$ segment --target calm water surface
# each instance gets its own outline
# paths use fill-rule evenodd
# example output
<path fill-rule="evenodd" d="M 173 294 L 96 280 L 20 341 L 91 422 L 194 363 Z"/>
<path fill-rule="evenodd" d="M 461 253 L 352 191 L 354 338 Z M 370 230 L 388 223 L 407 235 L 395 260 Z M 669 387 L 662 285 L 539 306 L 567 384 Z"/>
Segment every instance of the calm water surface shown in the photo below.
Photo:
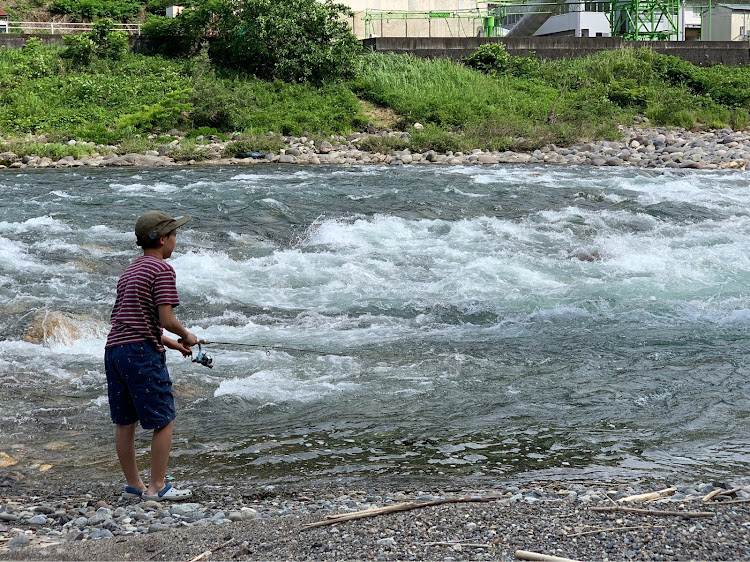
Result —
<path fill-rule="evenodd" d="M 449 167 L 349 168 L 266 166 L 159 170 L 106 170 L 2 171 L 0 187 L 0 460 L 31 472 L 53 465 L 48 473 L 117 481 L 120 477 L 113 449 L 102 357 L 117 277 L 138 253 L 132 230 L 136 217 L 153 207 L 196 218 L 180 231 L 172 260 L 182 301 L 176 315 L 200 337 L 211 340 L 306 349 L 314 353 L 225 345 L 210 345 L 215 367 L 210 370 L 168 352 L 179 407 L 171 474 L 182 481 L 284 482 L 305 479 L 456 476 L 479 482 L 500 478 L 638 479 L 646 476 L 682 480 L 750 476 L 750 384 L 748 378 L 750 303 L 750 192 L 746 173 L 543 167 Z M 138 448 L 146 453 L 151 435 L 139 431 Z"/>

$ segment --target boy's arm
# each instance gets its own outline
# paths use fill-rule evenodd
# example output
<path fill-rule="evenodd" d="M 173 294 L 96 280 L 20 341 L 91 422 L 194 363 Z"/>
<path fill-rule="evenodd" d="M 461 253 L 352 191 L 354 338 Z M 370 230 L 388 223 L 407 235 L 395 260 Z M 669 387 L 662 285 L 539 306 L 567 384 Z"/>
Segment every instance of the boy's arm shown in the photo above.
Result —
<path fill-rule="evenodd" d="M 192 355 L 192 352 L 190 348 L 179 341 L 173 339 L 163 334 L 161 338 L 162 343 L 165 347 L 179 351 L 186 357 Z"/>
<path fill-rule="evenodd" d="M 197 344 L 198 340 L 196 336 L 183 327 L 183 326 L 174 315 L 172 304 L 163 304 L 158 306 L 159 322 L 162 327 L 170 332 L 175 334 L 182 338 L 185 346 L 189 347 Z"/>

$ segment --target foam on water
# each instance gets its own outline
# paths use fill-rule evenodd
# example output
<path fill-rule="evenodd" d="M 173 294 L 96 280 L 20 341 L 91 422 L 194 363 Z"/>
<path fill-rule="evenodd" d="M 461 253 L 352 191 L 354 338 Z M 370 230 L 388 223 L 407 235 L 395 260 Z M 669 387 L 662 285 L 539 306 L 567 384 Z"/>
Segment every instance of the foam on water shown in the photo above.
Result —
<path fill-rule="evenodd" d="M 290 402 L 308 402 L 320 400 L 331 394 L 356 391 L 359 386 L 353 382 L 337 380 L 328 375 L 301 381 L 290 370 L 263 370 L 243 378 L 234 378 L 222 381 L 214 393 L 215 398 L 228 395 L 248 399 L 260 404 Z"/>

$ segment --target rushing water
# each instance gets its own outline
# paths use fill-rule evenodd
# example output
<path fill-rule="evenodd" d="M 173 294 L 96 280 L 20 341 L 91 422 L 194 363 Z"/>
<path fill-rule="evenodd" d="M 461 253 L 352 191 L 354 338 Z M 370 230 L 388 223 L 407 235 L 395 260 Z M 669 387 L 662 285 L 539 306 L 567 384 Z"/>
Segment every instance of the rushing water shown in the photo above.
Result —
<path fill-rule="evenodd" d="M 138 252 L 132 232 L 135 219 L 150 207 L 195 217 L 180 233 L 172 260 L 182 301 L 176 315 L 200 337 L 217 341 L 282 346 L 313 351 L 270 351 L 251 347 L 212 345 L 212 371 L 168 352 L 179 410 L 170 473 L 180 480 L 274 482 L 316 478 L 456 476 L 475 480 L 520 477 L 640 478 L 646 475 L 677 479 L 750 475 L 748 328 L 750 320 L 750 191 L 745 173 L 544 167 L 446 167 L 352 168 L 260 167 L 159 170 L 2 171 L 0 191 L 0 460 L 31 471 L 49 469 L 75 478 L 120 479 L 112 443 L 102 357 L 117 277 Z M 138 451 L 147 452 L 150 434 L 138 432 Z"/>

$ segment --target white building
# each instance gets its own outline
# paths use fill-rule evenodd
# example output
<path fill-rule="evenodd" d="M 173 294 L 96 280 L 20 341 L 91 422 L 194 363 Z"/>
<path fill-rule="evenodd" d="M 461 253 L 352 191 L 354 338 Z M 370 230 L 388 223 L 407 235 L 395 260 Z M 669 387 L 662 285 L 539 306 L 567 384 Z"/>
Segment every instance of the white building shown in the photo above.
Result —
<path fill-rule="evenodd" d="M 710 16 L 707 14 L 703 16 L 707 30 L 710 30 L 710 40 L 717 41 L 747 41 L 750 37 L 750 5 L 742 5 L 716 4 Z M 707 32 L 704 32 L 703 39 L 708 40 Z"/>
<path fill-rule="evenodd" d="M 351 18 L 351 26 L 358 37 L 471 37 L 487 35 L 488 26 L 494 25 L 494 33 L 501 35 L 522 17 L 523 1 L 519 0 L 514 4 L 505 4 L 473 0 L 337 0 L 351 8 L 355 15 Z M 682 6 L 676 22 L 677 32 L 671 40 L 746 40 L 750 34 L 750 5 L 715 4 L 712 12 L 705 4 L 700 7 Z M 609 3 L 605 1 L 572 0 L 546 21 L 533 35 L 540 36 L 608 37 L 612 34 L 609 19 Z M 500 17 L 495 17 L 493 23 L 489 23 L 488 12 L 499 6 L 498 14 L 506 13 L 504 28 Z M 664 22 L 659 23 L 658 28 L 668 31 L 671 24 L 664 17 Z M 545 3 L 552 0 L 538 0 Z"/>

